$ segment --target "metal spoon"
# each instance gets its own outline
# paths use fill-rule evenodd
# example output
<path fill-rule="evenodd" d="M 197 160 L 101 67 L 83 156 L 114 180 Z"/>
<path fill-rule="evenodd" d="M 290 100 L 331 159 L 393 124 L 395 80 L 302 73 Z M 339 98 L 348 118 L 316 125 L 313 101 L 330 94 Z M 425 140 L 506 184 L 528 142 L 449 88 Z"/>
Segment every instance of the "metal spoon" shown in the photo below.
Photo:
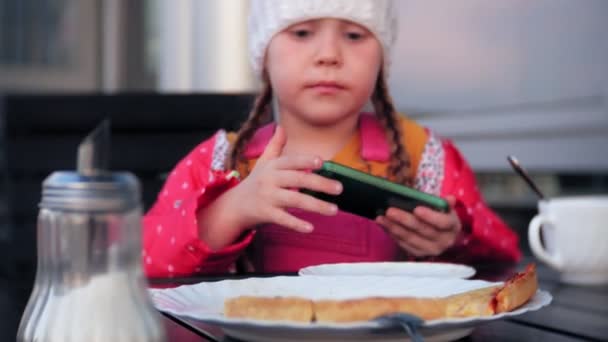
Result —
<path fill-rule="evenodd" d="M 412 342 L 423 342 L 424 340 L 422 336 L 419 331 L 419 328 L 423 325 L 424 321 L 420 318 L 416 316 L 410 314 L 404 313 L 392 313 L 375 318 L 373 321 L 377 322 L 384 326 L 395 326 L 400 328 L 404 330 L 410 338 Z"/>
<path fill-rule="evenodd" d="M 516 173 L 524 179 L 528 185 L 538 196 L 541 200 L 545 199 L 544 195 L 538 187 L 533 181 L 529 175 L 514 156 L 510 155 L 507 159 L 512 167 L 516 172 Z"/>

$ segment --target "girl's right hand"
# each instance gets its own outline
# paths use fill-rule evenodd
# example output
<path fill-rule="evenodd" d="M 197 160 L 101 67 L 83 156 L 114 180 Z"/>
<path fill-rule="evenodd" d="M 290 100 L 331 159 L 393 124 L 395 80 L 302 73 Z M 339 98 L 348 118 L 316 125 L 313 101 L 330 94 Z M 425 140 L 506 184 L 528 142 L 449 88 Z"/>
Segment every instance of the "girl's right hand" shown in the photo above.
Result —
<path fill-rule="evenodd" d="M 300 232 L 306 233 L 313 231 L 313 225 L 290 214 L 286 208 L 295 208 L 328 216 L 335 215 L 338 210 L 337 206 L 302 193 L 297 189 L 307 189 L 334 195 L 341 194 L 342 186 L 340 182 L 328 179 L 310 172 L 321 167 L 322 159 L 317 156 L 281 156 L 287 138 L 283 129 L 277 125 L 274 135 L 249 175 L 237 186 L 233 190 L 232 196 L 236 210 L 241 218 L 239 226 L 245 229 L 264 223 L 273 223 Z"/>

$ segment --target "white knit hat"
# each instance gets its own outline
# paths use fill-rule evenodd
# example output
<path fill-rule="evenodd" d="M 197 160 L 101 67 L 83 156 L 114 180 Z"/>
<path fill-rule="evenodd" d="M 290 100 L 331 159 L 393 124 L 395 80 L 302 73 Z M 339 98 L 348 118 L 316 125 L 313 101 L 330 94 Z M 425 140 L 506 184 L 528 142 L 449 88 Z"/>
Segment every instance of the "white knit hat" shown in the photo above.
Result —
<path fill-rule="evenodd" d="M 264 59 L 267 47 L 274 35 L 290 26 L 299 22 L 320 18 L 333 18 L 349 20 L 365 27 L 375 35 L 383 46 L 385 71 L 390 67 L 390 53 L 396 38 L 398 28 L 396 4 L 393 0 L 251 0 L 249 20 L 249 38 L 250 60 L 255 74 L 261 76 L 264 65 Z"/>

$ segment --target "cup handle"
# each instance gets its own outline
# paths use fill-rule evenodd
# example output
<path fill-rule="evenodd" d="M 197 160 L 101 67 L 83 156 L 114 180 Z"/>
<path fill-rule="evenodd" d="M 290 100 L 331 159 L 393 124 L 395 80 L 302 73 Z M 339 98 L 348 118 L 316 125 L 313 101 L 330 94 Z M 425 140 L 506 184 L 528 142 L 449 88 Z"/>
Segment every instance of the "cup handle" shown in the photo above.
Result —
<path fill-rule="evenodd" d="M 559 257 L 553 256 L 548 253 L 544 248 L 541 243 L 540 234 L 542 227 L 543 223 L 549 223 L 549 221 L 545 218 L 540 215 L 536 215 L 531 221 L 529 225 L 528 234 L 528 238 L 531 249 L 533 252 L 539 259 L 555 269 L 559 270 L 563 267 Z"/>

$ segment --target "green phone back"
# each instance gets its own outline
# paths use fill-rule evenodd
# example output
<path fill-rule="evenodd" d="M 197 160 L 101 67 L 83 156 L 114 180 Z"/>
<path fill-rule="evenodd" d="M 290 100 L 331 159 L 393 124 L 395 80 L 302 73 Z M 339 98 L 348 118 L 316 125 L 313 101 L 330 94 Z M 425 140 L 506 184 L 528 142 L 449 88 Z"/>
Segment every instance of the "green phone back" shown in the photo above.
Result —
<path fill-rule="evenodd" d="M 337 204 L 341 210 L 372 219 L 385 213 L 386 209 L 393 207 L 412 212 L 416 206 L 425 206 L 446 213 L 449 209 L 448 203 L 442 198 L 422 192 L 400 184 L 356 170 L 346 166 L 328 161 L 326 161 L 321 168 L 315 172 L 322 176 L 340 181 L 344 190 L 340 195 L 334 196 L 316 192 L 303 191 L 325 201 Z"/>

